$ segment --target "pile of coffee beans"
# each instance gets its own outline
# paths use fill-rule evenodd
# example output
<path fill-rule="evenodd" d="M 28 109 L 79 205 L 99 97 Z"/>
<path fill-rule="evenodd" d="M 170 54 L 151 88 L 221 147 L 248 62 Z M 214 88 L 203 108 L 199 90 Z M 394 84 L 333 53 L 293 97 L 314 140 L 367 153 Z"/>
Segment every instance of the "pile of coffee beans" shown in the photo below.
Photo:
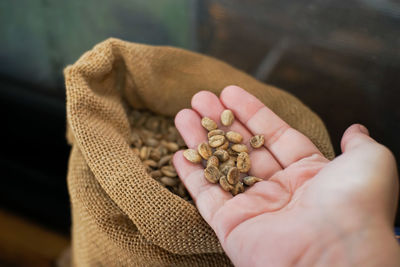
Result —
<path fill-rule="evenodd" d="M 185 149 L 187 148 L 182 138 L 174 125 L 173 119 L 153 114 L 147 111 L 132 110 L 129 115 L 129 119 L 131 127 L 131 132 L 130 145 L 133 151 L 141 160 L 150 176 L 172 192 L 186 200 L 191 201 L 191 197 L 180 180 L 172 163 L 173 154 L 180 149 Z"/>
<path fill-rule="evenodd" d="M 225 132 L 217 127 L 217 123 L 208 117 L 203 117 L 200 124 L 208 131 L 208 141 L 198 145 L 197 150 L 193 149 L 188 149 L 184 151 L 184 157 L 192 163 L 201 163 L 206 160 L 204 176 L 210 183 L 219 183 L 222 189 L 229 192 L 234 196 L 240 193 L 244 192 L 244 185 L 251 186 L 257 182 L 262 181 L 262 179 L 254 176 L 241 176 L 248 173 L 251 167 L 251 163 L 247 146 L 242 143 L 243 139 L 242 135 L 236 132 L 232 131 Z M 225 126 L 231 126 L 235 118 L 231 110 L 224 110 L 221 114 L 221 124 Z M 255 135 L 250 140 L 250 145 L 254 148 L 260 148 L 264 143 L 264 135 Z"/>

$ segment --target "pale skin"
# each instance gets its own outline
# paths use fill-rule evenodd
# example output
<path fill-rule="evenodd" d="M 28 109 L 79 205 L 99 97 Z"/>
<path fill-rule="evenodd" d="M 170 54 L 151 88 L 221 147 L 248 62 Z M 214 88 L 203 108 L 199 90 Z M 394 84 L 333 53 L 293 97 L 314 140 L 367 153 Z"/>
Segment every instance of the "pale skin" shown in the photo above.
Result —
<path fill-rule="evenodd" d="M 332 161 L 325 158 L 308 138 L 288 125 L 256 98 L 237 86 L 227 86 L 218 97 L 208 91 L 202 91 L 193 96 L 191 109 L 180 110 L 175 119 L 175 124 L 189 148 L 196 148 L 199 143 L 206 141 L 207 132 L 200 124 L 201 117 L 207 116 L 217 122 L 222 129 L 236 131 L 243 135 L 246 145 L 252 135 L 261 134 L 265 136 L 265 146 L 250 151 L 252 166 L 249 174 L 265 179 L 235 197 L 224 191 L 217 185 L 208 183 L 203 176 L 203 166 L 191 163 L 184 158 L 181 150 L 174 155 L 174 164 L 180 177 L 194 200 L 201 215 L 215 232 L 224 250 L 235 266 L 400 266 L 400 250 L 392 232 L 398 194 L 398 177 L 395 160 L 390 150 L 379 144 L 370 137 L 366 128 L 358 124 L 353 125 L 347 129 L 342 138 L 341 145 L 343 153 Z M 231 127 L 221 127 L 219 116 L 224 109 L 231 109 L 236 118 Z"/>

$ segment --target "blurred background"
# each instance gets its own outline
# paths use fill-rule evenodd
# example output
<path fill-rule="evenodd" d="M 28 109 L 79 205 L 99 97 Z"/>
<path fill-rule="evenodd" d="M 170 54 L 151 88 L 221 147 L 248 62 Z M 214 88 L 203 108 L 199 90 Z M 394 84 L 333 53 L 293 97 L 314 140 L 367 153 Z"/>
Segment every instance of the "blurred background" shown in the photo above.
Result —
<path fill-rule="evenodd" d="M 354 122 L 363 123 L 369 128 L 372 136 L 387 146 L 400 158 L 400 142 L 398 138 L 400 130 L 399 88 L 400 80 L 400 2 L 393 0 L 298 0 L 294 1 L 250 0 L 246 1 L 234 0 L 115 0 L 59 1 L 2 0 L 0 4 L 0 107 L 2 121 L 0 163 L 0 266 L 54 266 L 54 261 L 69 244 L 70 216 L 66 177 L 69 148 L 65 139 L 65 94 L 62 70 L 66 65 L 74 63 L 80 55 L 108 37 L 114 37 L 134 42 L 158 45 L 171 45 L 210 55 L 225 61 L 263 81 L 291 92 L 317 113 L 326 124 L 337 154 L 340 153 L 339 141 L 344 130 Z M 400 224 L 398 215 L 396 225 Z"/>

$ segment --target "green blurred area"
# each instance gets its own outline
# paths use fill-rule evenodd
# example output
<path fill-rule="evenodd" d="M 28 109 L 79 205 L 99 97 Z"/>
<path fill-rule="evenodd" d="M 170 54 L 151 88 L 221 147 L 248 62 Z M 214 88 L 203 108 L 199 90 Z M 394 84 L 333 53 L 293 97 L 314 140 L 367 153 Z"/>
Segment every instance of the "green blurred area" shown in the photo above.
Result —
<path fill-rule="evenodd" d="M 171 45 L 189 49 L 193 46 L 192 41 L 191 19 L 192 13 L 192 1 L 182 0 L 153 0 L 149 1 L 131 0 L 90 0 L 86 1 L 72 0 L 67 1 L 59 0 L 54 1 L 44 0 L 40 1 L 22 0 L 14 1 L 13 0 L 0 1 L 0 59 L 2 63 L 0 67 L 0 74 L 32 84 L 37 84 L 48 89 L 60 88 L 63 84 L 62 70 L 66 65 L 74 62 L 86 51 L 90 49 L 97 43 L 110 37 L 121 38 L 128 41 L 160 45 Z"/>

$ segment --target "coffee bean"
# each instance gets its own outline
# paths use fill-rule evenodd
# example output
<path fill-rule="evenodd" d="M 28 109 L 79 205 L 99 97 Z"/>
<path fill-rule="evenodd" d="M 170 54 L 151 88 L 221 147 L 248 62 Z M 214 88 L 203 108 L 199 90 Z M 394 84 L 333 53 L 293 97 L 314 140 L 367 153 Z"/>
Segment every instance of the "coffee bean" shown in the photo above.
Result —
<path fill-rule="evenodd" d="M 242 182 L 238 182 L 231 191 L 232 195 L 235 196 L 240 193 L 243 193 L 244 191 L 244 187 Z"/>
<path fill-rule="evenodd" d="M 140 138 L 144 141 L 142 142 L 145 142 L 145 140 L 152 137 L 153 135 L 154 134 L 150 131 L 145 129 L 141 129 L 141 131 L 137 133 L 142 137 Z"/>
<path fill-rule="evenodd" d="M 242 144 L 233 144 L 235 145 L 231 145 L 233 146 L 231 147 L 233 151 L 240 153 L 241 152 L 248 152 L 248 149 L 246 145 Z"/>
<path fill-rule="evenodd" d="M 238 168 L 234 167 L 231 167 L 228 172 L 226 177 L 227 181 L 232 185 L 236 185 L 234 184 L 238 183 L 239 179 L 239 173 Z"/>
<path fill-rule="evenodd" d="M 239 153 L 239 152 L 234 151 L 232 148 L 228 148 L 227 151 L 230 156 L 237 157 Z"/>
<path fill-rule="evenodd" d="M 151 159 L 158 162 L 161 158 L 161 154 L 159 149 L 157 148 L 153 148 L 153 150 L 152 148 L 149 156 L 150 158 Z"/>
<path fill-rule="evenodd" d="M 213 155 L 217 157 L 220 162 L 224 162 L 228 160 L 229 159 L 229 155 L 227 151 L 222 149 L 220 150 L 216 150 Z"/>
<path fill-rule="evenodd" d="M 225 134 L 227 135 L 225 135 L 228 140 L 233 143 L 238 144 L 242 142 L 243 140 L 243 139 L 242 135 L 238 133 L 233 131 L 230 131 Z"/>
<path fill-rule="evenodd" d="M 235 161 L 231 158 L 226 161 L 220 164 L 219 169 L 222 174 L 227 175 L 228 172 L 230 168 L 235 167 L 236 165 Z"/>
<path fill-rule="evenodd" d="M 164 156 L 159 160 L 158 165 L 160 167 L 165 166 L 163 165 L 167 165 L 171 163 L 172 157 L 174 155 L 167 155 L 165 156 Z"/>
<path fill-rule="evenodd" d="M 226 141 L 220 146 L 216 147 L 216 150 L 227 150 L 229 146 L 229 142 L 228 140 L 224 140 Z"/>
<path fill-rule="evenodd" d="M 159 170 L 153 170 L 155 171 L 151 171 L 149 174 L 151 177 L 157 179 L 155 178 L 160 178 L 162 176 L 162 172 Z"/>
<path fill-rule="evenodd" d="M 234 166 L 236 165 L 236 160 L 237 158 L 233 156 L 229 156 L 229 159 L 225 162 L 223 162 L 229 165 Z"/>
<path fill-rule="evenodd" d="M 170 165 L 166 166 L 161 167 L 161 171 L 163 175 L 170 177 L 176 177 L 177 175 L 176 171 L 174 167 Z"/>
<path fill-rule="evenodd" d="M 237 156 L 231 156 L 230 154 L 228 161 L 231 161 L 235 167 L 237 160 Z"/>
<path fill-rule="evenodd" d="M 164 137 L 164 135 L 168 132 L 168 128 L 170 127 L 169 123 L 170 124 L 168 120 L 163 117 L 161 117 L 162 119 L 161 118 L 159 133 L 163 135 L 163 139 Z"/>
<path fill-rule="evenodd" d="M 148 117 L 150 118 L 146 121 L 145 126 L 148 129 L 152 131 L 157 132 L 160 124 L 160 122 L 157 117 Z"/>
<path fill-rule="evenodd" d="M 145 146 L 143 146 L 140 150 L 140 155 L 139 153 L 140 158 L 142 161 L 148 159 L 149 157 L 150 151 L 149 147 Z"/>
<path fill-rule="evenodd" d="M 207 161 L 207 165 L 206 165 L 207 167 L 211 165 L 212 165 L 218 168 L 219 166 L 219 161 L 217 157 L 215 156 L 211 156 Z"/>
<path fill-rule="evenodd" d="M 226 178 L 226 176 L 221 176 L 223 177 L 220 177 L 219 181 L 220 185 L 223 190 L 228 192 L 234 189 L 234 187 L 230 184 L 228 182 Z"/>
<path fill-rule="evenodd" d="M 209 144 L 205 142 L 204 142 L 198 145 L 198 152 L 203 159 L 208 160 L 209 157 L 212 156 L 212 150 Z"/>
<path fill-rule="evenodd" d="M 216 167 L 212 165 L 210 166 L 208 166 L 204 171 L 204 175 L 207 180 L 212 183 L 218 183 L 220 176 L 221 175 L 217 167 Z"/>
<path fill-rule="evenodd" d="M 201 121 L 202 126 L 209 131 L 215 130 L 217 128 L 217 124 L 211 119 L 207 117 L 203 117 Z"/>
<path fill-rule="evenodd" d="M 169 154 L 169 152 L 167 148 L 163 146 L 159 146 L 157 149 L 160 151 L 161 157 L 165 156 L 165 155 Z"/>
<path fill-rule="evenodd" d="M 222 145 L 225 141 L 225 136 L 221 135 L 214 135 L 216 136 L 212 136 L 209 140 L 209 145 L 214 148 L 215 148 Z"/>
<path fill-rule="evenodd" d="M 137 148 L 141 148 L 141 147 L 143 143 L 140 137 L 137 133 L 132 133 L 131 136 L 130 141 L 133 146 Z"/>
<path fill-rule="evenodd" d="M 251 162 L 250 159 L 249 154 L 245 152 L 240 152 L 237 158 L 237 166 L 238 170 L 242 173 L 245 173 L 249 171 L 251 166 Z"/>
<path fill-rule="evenodd" d="M 179 145 L 177 143 L 173 142 L 166 142 L 164 145 L 168 150 L 169 151 L 173 153 L 179 150 Z"/>
<path fill-rule="evenodd" d="M 166 176 L 162 177 L 161 176 L 160 181 L 161 183 L 167 186 L 172 186 L 170 187 L 177 185 L 179 181 L 176 179 Z"/>
<path fill-rule="evenodd" d="M 212 136 L 219 135 L 225 135 L 225 132 L 224 131 L 219 129 L 214 129 L 216 130 L 213 130 L 209 132 L 208 132 L 207 136 L 208 134 L 208 138 L 211 138 Z"/>
<path fill-rule="evenodd" d="M 185 199 L 185 197 L 187 201 L 188 199 L 188 193 L 185 188 L 183 184 L 184 183 L 179 183 L 177 190 L 177 194 L 181 197 Z"/>
<path fill-rule="evenodd" d="M 153 168 L 156 168 L 158 165 L 156 161 L 149 159 L 148 160 L 144 160 L 143 163 L 144 165 L 149 166 Z"/>
<path fill-rule="evenodd" d="M 155 133 L 153 136 L 155 139 L 160 140 L 163 138 L 163 134 L 159 133 Z"/>
<path fill-rule="evenodd" d="M 234 120 L 234 116 L 231 110 L 224 110 L 221 114 L 221 122 L 224 126 L 228 126 L 232 125 L 232 124 Z"/>
<path fill-rule="evenodd" d="M 146 140 L 145 138 L 145 142 L 146 146 L 153 147 L 154 147 L 158 146 L 159 142 L 159 141 L 154 138 L 150 137 L 149 136 Z"/>
<path fill-rule="evenodd" d="M 253 148 L 261 148 L 259 147 L 263 146 L 264 142 L 264 135 L 257 135 L 253 136 L 250 140 L 250 143 Z"/>
<path fill-rule="evenodd" d="M 186 159 L 193 163 L 200 163 L 202 160 L 201 156 L 199 154 L 196 150 L 192 149 L 188 149 L 184 151 L 183 154 Z"/>
<path fill-rule="evenodd" d="M 251 186 L 257 182 L 263 181 L 263 179 L 253 176 L 248 176 L 243 178 L 243 183 L 249 186 Z"/>
<path fill-rule="evenodd" d="M 221 174 L 223 175 L 227 175 L 229 170 L 231 170 L 229 169 L 233 167 L 232 166 L 224 165 L 222 166 L 220 166 L 219 169 Z"/>
<path fill-rule="evenodd" d="M 171 125 L 170 125 L 167 130 L 168 134 L 174 136 L 174 140 L 175 139 L 180 135 L 178 131 L 175 126 Z"/>

